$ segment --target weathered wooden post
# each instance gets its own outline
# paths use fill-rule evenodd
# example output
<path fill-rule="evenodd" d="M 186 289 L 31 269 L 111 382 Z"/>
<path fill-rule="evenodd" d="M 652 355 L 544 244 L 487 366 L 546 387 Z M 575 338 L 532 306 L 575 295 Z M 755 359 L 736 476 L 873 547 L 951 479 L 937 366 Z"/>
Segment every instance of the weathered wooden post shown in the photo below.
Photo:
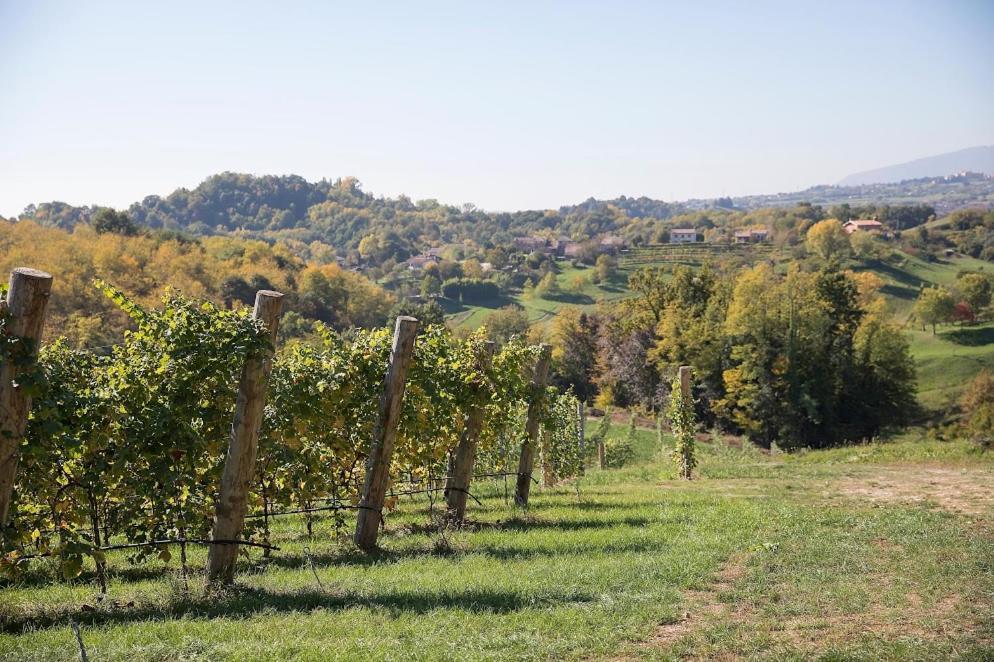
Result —
<path fill-rule="evenodd" d="M 526 423 L 526 435 L 521 448 L 515 494 L 515 503 L 523 507 L 528 505 L 528 501 L 533 469 L 535 447 L 538 437 L 540 422 L 539 418 L 541 405 L 542 392 L 546 385 L 548 375 L 551 352 L 551 346 L 543 344 L 535 366 L 531 383 L 533 388 L 536 392 L 529 404 Z"/>
<path fill-rule="evenodd" d="M 253 318 L 261 320 L 267 329 L 269 345 L 257 355 L 247 357 L 243 366 L 228 449 L 224 465 L 212 536 L 213 540 L 238 540 L 242 534 L 249 490 L 254 474 L 258 441 L 263 415 L 268 378 L 271 371 L 283 295 L 277 292 L 262 290 L 256 296 Z M 236 544 L 215 544 L 209 546 L 207 572 L 209 581 L 229 585 L 233 580 L 238 548 Z"/>
<path fill-rule="evenodd" d="M 7 349 L 8 355 L 0 355 L 0 525 L 7 524 L 19 457 L 18 452 L 26 431 L 31 399 L 17 381 L 35 362 L 42 335 L 45 310 L 52 288 L 52 275 L 29 268 L 16 268 L 11 272 L 6 302 L 0 302 L 0 315 L 7 316 L 3 332 L 5 340 L 16 339 Z"/>
<path fill-rule="evenodd" d="M 453 522 L 460 523 L 464 520 L 468 493 L 475 462 L 478 439 L 484 423 L 485 403 L 479 401 L 467 413 L 459 444 L 454 455 L 446 483 L 446 493 L 448 517 Z M 495 349 L 494 342 L 488 342 L 483 345 L 478 360 L 478 368 L 482 373 L 490 367 Z"/>
<path fill-rule="evenodd" d="M 419 321 L 412 317 L 401 316 L 396 319 L 395 331 L 388 369 L 383 383 L 378 419 L 376 423 L 366 463 L 366 473 L 363 497 L 360 502 L 354 540 L 356 545 L 367 551 L 375 548 L 379 526 L 382 519 L 382 512 L 389 481 L 389 473 L 401 410 L 407 372 L 412 358 Z"/>
<path fill-rule="evenodd" d="M 597 449 L 599 468 L 604 471 L 607 467 L 606 458 L 606 453 L 605 442 L 603 438 L 599 438 L 597 442 Z M 606 412 L 604 415 L 609 416 L 610 414 Z"/>
<path fill-rule="evenodd" d="M 678 371 L 682 396 L 686 402 L 691 400 L 691 382 L 692 368 L 689 366 L 683 365 L 685 366 L 680 366 Z"/>

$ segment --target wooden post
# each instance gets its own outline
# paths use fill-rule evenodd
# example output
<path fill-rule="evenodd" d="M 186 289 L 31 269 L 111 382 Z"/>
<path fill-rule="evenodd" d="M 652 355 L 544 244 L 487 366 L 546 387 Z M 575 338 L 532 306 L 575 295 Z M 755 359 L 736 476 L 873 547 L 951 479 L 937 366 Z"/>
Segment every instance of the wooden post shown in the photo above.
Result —
<path fill-rule="evenodd" d="M 605 442 L 603 439 L 599 439 L 597 443 L 597 448 L 599 468 L 604 471 L 607 468 L 606 463 L 606 453 Z M 606 416 L 610 414 L 605 413 Z"/>
<path fill-rule="evenodd" d="M 389 471 L 394 448 L 404 392 L 406 375 L 412 358 L 419 321 L 412 317 L 401 316 L 396 319 L 395 331 L 388 370 L 384 379 L 380 402 L 379 414 L 367 458 L 364 491 L 359 507 L 356 530 L 354 539 L 357 546 L 367 551 L 375 548 L 379 526 L 382 519 L 382 511 L 389 480 Z"/>
<path fill-rule="evenodd" d="M 52 276 L 44 272 L 27 268 L 16 268 L 11 272 L 6 302 L 0 302 L 0 315 L 8 316 L 3 330 L 4 336 L 19 340 L 7 349 L 14 355 L 0 358 L 0 525 L 7 524 L 19 457 L 18 452 L 26 432 L 28 417 L 31 406 L 31 397 L 21 389 L 17 381 L 35 362 L 42 335 L 45 310 L 52 288 Z"/>
<path fill-rule="evenodd" d="M 541 393 L 529 403 L 526 425 L 526 436 L 521 448 L 515 494 L 515 503 L 520 506 L 525 507 L 528 503 L 533 467 L 535 446 L 538 438 L 540 419 L 539 421 Z M 535 366 L 531 385 L 538 391 L 544 389 L 547 381 L 551 351 L 551 346 L 543 344 Z"/>
<path fill-rule="evenodd" d="M 234 416 L 216 510 L 212 539 L 221 540 L 236 540 L 241 536 L 247 507 L 248 493 L 254 473 L 258 441 L 263 415 L 268 379 L 271 371 L 283 295 L 277 292 L 262 290 L 256 296 L 253 318 L 262 321 L 267 329 L 269 345 L 260 353 L 246 358 L 241 375 Z M 233 544 L 209 545 L 207 571 L 209 582 L 231 584 L 239 546 Z"/>
<path fill-rule="evenodd" d="M 484 423 L 485 403 L 480 403 L 467 413 L 464 427 L 450 469 L 446 484 L 446 493 L 448 516 L 451 521 L 459 524 L 464 520 L 468 493 L 474 466 L 478 439 Z M 481 372 L 489 369 L 495 349 L 494 342 L 486 342 L 482 348 L 478 361 L 478 367 Z"/>
<path fill-rule="evenodd" d="M 692 396 L 691 393 L 691 382 L 692 368 L 689 366 L 679 366 L 679 377 L 682 397 L 686 400 L 690 400 Z"/>

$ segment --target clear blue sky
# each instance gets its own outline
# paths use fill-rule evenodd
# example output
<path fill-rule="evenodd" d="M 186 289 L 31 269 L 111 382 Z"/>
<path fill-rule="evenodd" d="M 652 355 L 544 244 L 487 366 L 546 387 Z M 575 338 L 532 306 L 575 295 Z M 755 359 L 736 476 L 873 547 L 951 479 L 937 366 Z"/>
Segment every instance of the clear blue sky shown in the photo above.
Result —
<path fill-rule="evenodd" d="M 504 209 L 555 207 L 591 196 L 644 195 L 666 199 L 786 191 L 835 181 L 852 172 L 994 141 L 994 1 L 819 2 L 345 2 L 59 2 L 0 0 L 0 215 L 14 215 L 30 202 L 56 200 L 124 206 L 146 195 L 191 186 L 218 170 L 302 175 L 310 179 L 356 175 L 368 191 Z"/>

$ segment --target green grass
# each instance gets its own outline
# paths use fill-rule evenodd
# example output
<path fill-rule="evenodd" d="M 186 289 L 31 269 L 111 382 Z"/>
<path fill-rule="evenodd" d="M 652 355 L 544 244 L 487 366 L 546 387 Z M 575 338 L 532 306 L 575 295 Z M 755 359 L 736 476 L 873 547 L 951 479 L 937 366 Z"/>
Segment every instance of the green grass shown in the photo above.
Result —
<path fill-rule="evenodd" d="M 613 301 L 631 295 L 626 285 L 630 270 L 619 269 L 617 275 L 609 282 L 598 284 L 590 283 L 590 277 L 594 269 L 587 267 L 575 267 L 567 262 L 559 262 L 560 272 L 555 276 L 561 293 L 547 298 L 535 296 L 526 297 L 519 293 L 508 299 L 501 299 L 474 305 L 460 305 L 450 304 L 447 309 L 447 318 L 450 323 L 462 328 L 474 329 L 480 326 L 492 311 L 512 303 L 521 306 L 526 312 L 531 323 L 544 323 L 556 315 L 563 307 L 572 306 L 584 310 L 593 310 L 599 302 Z M 574 282 L 578 276 L 583 281 L 580 287 L 576 287 Z"/>
<path fill-rule="evenodd" d="M 900 261 L 868 263 L 865 267 L 880 276 L 885 282 L 884 292 L 890 308 L 900 323 L 904 324 L 911 340 L 911 349 L 918 372 L 918 398 L 928 409 L 942 409 L 953 405 L 973 377 L 982 369 L 994 369 L 994 324 L 990 323 L 968 327 L 940 326 L 938 335 L 933 335 L 931 329 L 923 330 L 909 321 L 920 286 L 926 285 L 951 286 L 961 272 L 970 270 L 993 271 L 994 267 L 991 263 L 967 257 L 960 257 L 934 262 L 928 262 L 902 253 Z"/>
<path fill-rule="evenodd" d="M 994 656 L 990 615 L 994 590 L 994 510 L 966 517 L 929 504 L 874 501 L 841 492 L 838 481 L 875 481 L 875 471 L 950 465 L 991 486 L 994 464 L 964 443 L 925 442 L 912 436 L 891 444 L 774 456 L 752 449 L 702 443 L 697 481 L 672 481 L 666 450 L 658 447 L 654 430 L 639 430 L 636 463 L 619 470 L 590 470 L 577 484 L 537 491 L 527 513 L 505 503 L 503 483 L 485 482 L 473 487 L 484 506 L 471 506 L 474 527 L 442 536 L 430 525 L 425 501 L 405 501 L 388 518 L 381 553 L 363 555 L 337 534 L 331 519 L 322 519 L 310 541 L 296 518 L 283 519 L 273 537 L 283 549 L 265 563 L 256 551 L 240 568 L 237 591 L 206 596 L 197 575 L 186 592 L 174 568 L 157 561 L 131 567 L 120 555 L 111 559 L 110 599 L 122 606 L 96 603 L 92 582 L 59 583 L 37 575 L 0 589 L 0 659 L 76 660 L 69 618 L 78 619 L 92 660 L 565 659 L 632 657 L 667 659 L 680 656 L 794 659 L 939 659 Z M 190 564 L 201 568 L 204 552 L 195 550 Z M 611 435 L 624 433 L 625 424 L 613 427 Z"/>

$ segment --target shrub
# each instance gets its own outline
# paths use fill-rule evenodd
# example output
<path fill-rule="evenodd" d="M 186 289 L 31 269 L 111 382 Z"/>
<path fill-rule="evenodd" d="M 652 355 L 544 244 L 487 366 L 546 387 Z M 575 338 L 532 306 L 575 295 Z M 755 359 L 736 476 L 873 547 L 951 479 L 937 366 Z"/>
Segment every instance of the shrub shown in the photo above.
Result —
<path fill-rule="evenodd" d="M 610 468 L 620 468 L 631 462 L 634 458 L 635 452 L 632 441 L 626 435 L 625 437 L 609 439 L 605 441 L 605 458 L 606 466 Z"/>

